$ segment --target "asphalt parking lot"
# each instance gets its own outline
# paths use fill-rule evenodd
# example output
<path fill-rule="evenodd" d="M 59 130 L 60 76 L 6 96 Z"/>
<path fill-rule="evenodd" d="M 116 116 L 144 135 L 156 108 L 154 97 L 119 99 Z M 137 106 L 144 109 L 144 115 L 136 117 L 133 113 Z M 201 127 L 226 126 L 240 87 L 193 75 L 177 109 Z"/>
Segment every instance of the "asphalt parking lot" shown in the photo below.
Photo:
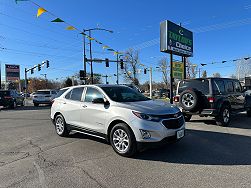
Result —
<path fill-rule="evenodd" d="M 51 123 L 49 118 L 50 108 L 45 106 L 37 107 L 28 106 L 24 107 L 20 107 L 15 110 L 4 110 L 0 111 L 0 187 L 40 187 L 44 188 L 51 187 L 159 187 L 251 187 L 251 119 L 242 114 L 234 117 L 231 126 L 226 128 L 216 126 L 210 118 L 205 118 L 193 117 L 191 122 L 187 123 L 187 134 L 180 142 L 163 147 L 150 150 L 137 154 L 134 158 L 125 158 L 116 154 L 111 147 L 103 141 L 98 139 L 76 133 L 67 138 L 62 138 L 57 136 Z"/>

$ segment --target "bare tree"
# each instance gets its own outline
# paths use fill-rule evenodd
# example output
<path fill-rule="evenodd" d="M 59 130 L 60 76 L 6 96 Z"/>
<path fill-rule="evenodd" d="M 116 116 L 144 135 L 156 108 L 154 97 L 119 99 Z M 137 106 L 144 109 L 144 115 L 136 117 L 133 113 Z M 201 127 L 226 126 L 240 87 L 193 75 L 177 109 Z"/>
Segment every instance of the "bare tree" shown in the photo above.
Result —
<path fill-rule="evenodd" d="M 205 69 L 202 73 L 202 78 L 207 78 L 207 71 Z"/>
<path fill-rule="evenodd" d="M 140 62 L 139 57 L 139 52 L 134 50 L 135 49 L 129 49 L 129 50 L 125 52 L 125 60 L 127 61 L 124 66 L 125 76 L 125 80 L 130 81 L 134 84 L 137 85 L 139 85 L 139 80 L 138 76 L 137 71 L 139 67 Z"/>
<path fill-rule="evenodd" d="M 186 72 L 187 76 L 185 76 L 189 79 L 197 78 L 196 77 L 198 72 L 197 70 L 198 66 L 196 64 L 192 64 L 192 61 L 191 63 L 187 57 L 186 62 Z"/>
<path fill-rule="evenodd" d="M 246 58 L 242 58 L 244 59 L 241 59 L 237 61 L 236 62 L 236 77 L 239 79 L 241 79 L 247 76 L 251 75 L 251 59 Z"/>
<path fill-rule="evenodd" d="M 166 90 L 169 86 L 169 80 L 167 68 L 168 66 L 167 60 L 168 59 L 164 58 L 160 60 L 158 64 L 161 72 L 162 74 L 162 79 L 165 85 Z"/>
<path fill-rule="evenodd" d="M 213 77 L 221 78 L 219 77 L 221 77 L 220 73 L 216 72 L 217 73 L 213 73 Z"/>

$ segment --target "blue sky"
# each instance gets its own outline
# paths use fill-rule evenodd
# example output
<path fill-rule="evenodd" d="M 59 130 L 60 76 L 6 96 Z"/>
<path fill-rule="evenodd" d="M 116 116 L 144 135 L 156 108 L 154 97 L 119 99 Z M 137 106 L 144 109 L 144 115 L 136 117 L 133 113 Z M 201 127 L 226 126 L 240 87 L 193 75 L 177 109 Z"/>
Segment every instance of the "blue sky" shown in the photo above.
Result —
<path fill-rule="evenodd" d="M 194 57 L 188 59 L 194 64 L 217 62 L 250 56 L 251 48 L 250 42 L 251 24 L 251 2 L 247 0 L 231 1 L 224 0 L 218 1 L 214 0 L 206 1 L 201 1 L 197 0 L 189 1 L 182 0 L 178 1 L 157 0 L 153 1 L 128 0 L 124 1 L 106 0 L 108 1 L 96 0 L 89 1 L 83 0 L 66 1 L 58 0 L 49 1 L 37 0 L 33 1 L 62 19 L 80 29 L 86 29 L 96 27 L 106 28 L 114 31 L 113 34 L 101 31 L 94 31 L 92 34 L 93 37 L 115 49 L 122 51 L 131 47 L 138 47 L 140 50 L 140 55 L 141 63 L 151 66 L 156 67 L 160 58 L 164 56 L 169 58 L 168 54 L 161 53 L 159 50 L 159 25 L 161 21 L 168 20 L 179 23 L 188 29 L 194 31 Z M 49 79 L 53 79 L 65 77 L 74 74 L 83 68 L 82 57 L 82 36 L 76 31 L 65 31 L 65 24 L 49 22 L 55 17 L 45 13 L 41 17 L 36 18 L 37 7 L 30 2 L 20 2 L 16 4 L 14 0 L 0 0 L 0 47 L 5 49 L 0 50 L 0 59 L 2 66 L 2 76 L 4 76 L 4 64 L 20 64 L 22 70 L 21 74 L 24 75 L 23 70 L 48 59 L 50 62 L 50 69 L 43 68 L 42 71 L 29 76 L 40 76 L 46 72 Z M 235 64 L 230 61 L 224 64 L 211 64 L 202 68 L 208 71 L 209 76 L 216 72 L 220 72 L 224 76 L 228 76 L 235 72 Z M 106 58 L 115 59 L 112 53 L 103 50 L 101 45 L 93 44 L 94 58 Z M 105 68 L 105 64 L 95 64 L 94 71 L 98 73 L 112 75 L 117 72 L 115 64 L 111 65 L 110 68 Z M 155 70 L 153 81 L 161 81 L 161 74 Z M 140 78 L 141 83 L 148 80 L 148 76 L 141 73 Z M 114 77 L 109 83 L 114 83 Z M 180 59 L 180 57 L 175 57 L 175 59 Z"/>

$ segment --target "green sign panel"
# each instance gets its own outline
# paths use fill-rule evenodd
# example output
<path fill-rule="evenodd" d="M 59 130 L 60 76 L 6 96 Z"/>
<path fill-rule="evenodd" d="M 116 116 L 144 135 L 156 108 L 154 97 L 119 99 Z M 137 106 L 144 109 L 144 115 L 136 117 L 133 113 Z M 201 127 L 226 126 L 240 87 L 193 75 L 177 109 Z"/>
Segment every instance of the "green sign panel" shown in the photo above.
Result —
<path fill-rule="evenodd" d="M 182 79 L 184 78 L 184 64 L 181 62 L 173 62 L 172 64 L 173 68 L 172 66 L 173 70 L 173 74 L 172 72 L 173 78 Z"/>

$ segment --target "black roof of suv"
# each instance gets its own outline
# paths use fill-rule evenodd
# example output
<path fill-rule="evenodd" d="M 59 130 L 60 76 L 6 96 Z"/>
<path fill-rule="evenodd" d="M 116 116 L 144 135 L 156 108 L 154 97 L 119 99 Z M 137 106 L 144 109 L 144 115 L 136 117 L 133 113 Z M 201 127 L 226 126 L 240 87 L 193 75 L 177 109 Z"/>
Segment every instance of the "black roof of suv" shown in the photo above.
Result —
<path fill-rule="evenodd" d="M 216 117 L 217 124 L 222 125 L 228 125 L 230 121 L 232 112 L 247 111 L 250 116 L 251 114 L 251 96 L 244 96 L 244 91 L 238 79 L 224 78 L 199 78 L 197 79 L 188 79 L 180 81 L 177 86 L 176 95 L 174 99 L 175 104 L 178 105 L 184 114 L 186 120 L 190 120 L 191 116 L 195 114 L 202 116 L 211 116 Z"/>

